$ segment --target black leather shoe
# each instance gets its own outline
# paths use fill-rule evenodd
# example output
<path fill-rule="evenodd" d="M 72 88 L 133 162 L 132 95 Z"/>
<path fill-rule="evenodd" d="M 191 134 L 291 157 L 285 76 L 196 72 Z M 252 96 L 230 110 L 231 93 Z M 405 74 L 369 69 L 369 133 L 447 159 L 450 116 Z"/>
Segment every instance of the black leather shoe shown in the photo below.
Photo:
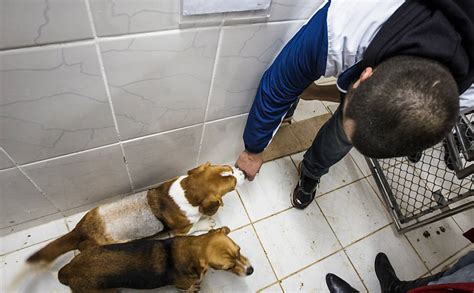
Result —
<path fill-rule="evenodd" d="M 305 176 L 301 174 L 299 181 L 294 190 L 292 194 L 291 199 L 292 206 L 298 209 L 303 209 L 307 207 L 314 200 L 316 192 L 317 187 L 319 183 L 319 180 L 315 180 Z"/>
<path fill-rule="evenodd" d="M 337 276 L 333 274 L 330 273 L 326 275 L 326 283 L 330 292 L 331 293 L 354 293 L 359 292 L 351 286 L 346 282 Z"/>
<path fill-rule="evenodd" d="M 396 274 L 386 255 L 384 253 L 380 253 L 376 256 L 375 263 L 375 271 L 380 284 L 381 290 L 384 293 L 405 293 L 413 289 L 428 285 L 430 282 L 438 280 L 444 275 L 445 271 L 440 272 L 434 275 L 409 281 L 400 281 L 396 275 Z"/>
<path fill-rule="evenodd" d="M 399 289 L 401 282 L 398 278 L 392 266 L 389 261 L 387 256 L 383 253 L 378 253 L 375 259 L 375 271 L 380 284 L 381 290 L 383 293 L 388 292 L 399 292 Z"/>
<path fill-rule="evenodd" d="M 415 163 L 419 162 L 422 157 L 422 152 L 418 152 L 407 156 L 407 158 L 410 162 Z"/>

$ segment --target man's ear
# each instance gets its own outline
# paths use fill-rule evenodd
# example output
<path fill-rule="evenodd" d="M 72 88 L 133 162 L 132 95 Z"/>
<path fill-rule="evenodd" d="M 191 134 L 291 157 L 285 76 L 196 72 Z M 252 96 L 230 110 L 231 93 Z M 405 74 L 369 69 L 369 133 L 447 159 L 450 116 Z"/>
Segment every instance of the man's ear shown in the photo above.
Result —
<path fill-rule="evenodd" d="M 359 86 L 369 78 L 371 77 L 374 71 L 373 71 L 372 67 L 368 67 L 364 69 L 364 70 L 361 74 L 359 78 L 353 85 L 353 89 L 357 88 Z"/>
<path fill-rule="evenodd" d="M 223 206 L 223 203 L 222 198 L 216 195 L 210 195 L 203 200 L 200 205 L 199 208 L 200 213 L 210 216 L 214 215 L 217 211 L 219 207 Z"/>
<path fill-rule="evenodd" d="M 209 163 L 211 162 L 207 162 L 203 164 L 202 164 L 195 168 L 188 171 L 188 175 L 190 175 L 202 172 L 203 171 L 212 164 Z"/>

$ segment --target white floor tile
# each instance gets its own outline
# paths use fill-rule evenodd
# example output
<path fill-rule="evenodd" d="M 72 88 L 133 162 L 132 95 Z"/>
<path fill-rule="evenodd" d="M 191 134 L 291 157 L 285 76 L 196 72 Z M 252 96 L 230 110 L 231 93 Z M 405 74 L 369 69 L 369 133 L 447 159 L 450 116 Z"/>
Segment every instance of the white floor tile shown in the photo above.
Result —
<path fill-rule="evenodd" d="M 68 232 L 65 222 L 64 218 L 60 218 L 40 225 L 23 230 L 17 231 L 2 237 L 0 243 L 0 255 L 6 254 L 16 250 L 31 246 L 38 243 L 60 236 Z"/>
<path fill-rule="evenodd" d="M 271 217 L 255 224 L 255 227 L 270 260 L 279 278 L 283 277 L 336 251 L 341 247 L 317 205 L 313 204 L 303 210 L 291 209 Z"/>
<path fill-rule="evenodd" d="M 291 206 L 290 199 L 290 195 L 296 185 L 298 178 L 297 172 L 289 156 L 273 161 L 264 164 L 254 181 L 245 183 L 237 189 L 239 193 L 251 219 L 255 221 L 262 218 L 283 210 Z"/>
<path fill-rule="evenodd" d="M 469 244 L 468 240 L 462 236 L 462 232 L 453 220 L 452 218 L 447 218 L 406 233 L 407 237 L 422 258 L 430 270 L 435 267 Z"/>
<path fill-rule="evenodd" d="M 443 271 L 447 269 L 456 263 L 458 260 L 469 252 L 474 250 L 474 245 L 472 242 L 471 244 L 455 254 L 455 255 L 449 258 L 432 270 L 432 273 L 435 274 L 439 272 Z"/>
<path fill-rule="evenodd" d="M 264 289 L 258 292 L 267 293 L 281 293 L 283 292 L 279 284 L 275 284 L 271 286 Z"/>
<path fill-rule="evenodd" d="M 300 100 L 294 113 L 293 118 L 296 121 L 301 121 L 307 119 L 325 114 L 329 113 L 328 112 L 326 108 L 322 102 L 317 100 L 311 101 Z"/>
<path fill-rule="evenodd" d="M 351 183 L 364 176 L 350 156 L 345 156 L 345 157 L 329 169 L 329 172 L 321 177 L 321 179 L 316 195 L 317 196 L 327 193 L 340 187 Z M 291 157 L 297 167 L 303 158 L 304 152 L 302 152 L 291 156 Z"/>
<path fill-rule="evenodd" d="M 69 288 L 58 282 L 57 275 L 57 271 L 71 260 L 73 256 L 72 251 L 60 257 L 53 263 L 51 268 L 43 271 L 28 270 L 25 261 L 29 256 L 44 246 L 48 242 L 43 242 L 21 250 L 5 255 L 0 267 L 2 280 L 0 290 L 0 292 L 66 292 L 70 292 Z M 24 276 L 17 282 L 15 282 L 15 286 L 12 285 L 13 280 L 20 275 Z M 25 269 L 25 275 L 19 273 Z"/>
<path fill-rule="evenodd" d="M 332 273 L 340 277 L 353 287 L 361 292 L 366 291 L 361 281 L 343 251 L 341 251 L 331 256 L 292 276 L 287 279 L 283 280 L 282 285 L 285 292 L 329 292 L 326 283 L 326 274 Z"/>
<path fill-rule="evenodd" d="M 352 148 L 352 149 L 349 153 L 352 158 L 365 176 L 367 176 L 371 174 L 371 172 L 366 160 L 364 156 L 358 151 L 354 148 Z"/>
<path fill-rule="evenodd" d="M 362 278 L 369 292 L 380 292 L 380 287 L 375 273 L 374 266 L 375 256 L 380 252 L 384 252 L 389 258 L 397 274 L 401 280 L 405 280 L 417 278 L 426 273 L 427 270 L 406 238 L 397 234 L 392 226 L 387 227 L 368 237 L 346 248 L 347 254 L 354 265 L 357 271 Z"/>
<path fill-rule="evenodd" d="M 465 211 L 461 213 L 455 214 L 457 215 L 452 216 L 456 223 L 459 225 L 463 232 L 465 232 L 469 230 L 474 227 L 474 207 L 470 209 Z"/>
<path fill-rule="evenodd" d="M 250 221 L 247 216 L 244 208 L 236 191 L 232 191 L 223 197 L 224 206 L 220 208 L 216 214 L 213 217 L 216 222 L 216 227 L 225 226 L 229 227 L 232 230 L 250 223 Z"/>
<path fill-rule="evenodd" d="M 85 212 L 80 212 L 76 214 L 69 216 L 65 218 L 67 227 L 68 227 L 69 231 L 73 230 L 75 227 L 79 222 L 86 214 L 89 211 L 83 211 Z"/>
<path fill-rule="evenodd" d="M 318 198 L 317 201 L 327 219 L 343 246 L 346 246 L 355 241 L 377 230 L 390 223 L 390 219 L 382 204 L 370 185 L 367 180 L 363 179 Z"/>
<path fill-rule="evenodd" d="M 265 255 L 265 253 L 260 244 L 254 232 L 253 228 L 249 226 L 231 233 L 229 235 L 241 248 L 241 253 L 249 259 L 255 271 L 252 275 L 245 277 L 239 277 L 229 272 L 209 270 L 205 276 L 201 286 L 202 292 L 254 292 L 276 281 L 276 279 Z"/>

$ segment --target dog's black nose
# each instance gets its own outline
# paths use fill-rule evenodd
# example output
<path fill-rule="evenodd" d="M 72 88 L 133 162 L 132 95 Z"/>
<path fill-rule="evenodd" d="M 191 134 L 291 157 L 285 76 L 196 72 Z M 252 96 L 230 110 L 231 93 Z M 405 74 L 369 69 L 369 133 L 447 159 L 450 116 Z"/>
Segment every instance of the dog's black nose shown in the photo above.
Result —
<path fill-rule="evenodd" d="M 248 267 L 246 271 L 246 275 L 250 275 L 254 272 L 254 268 L 251 266 L 249 267 Z"/>

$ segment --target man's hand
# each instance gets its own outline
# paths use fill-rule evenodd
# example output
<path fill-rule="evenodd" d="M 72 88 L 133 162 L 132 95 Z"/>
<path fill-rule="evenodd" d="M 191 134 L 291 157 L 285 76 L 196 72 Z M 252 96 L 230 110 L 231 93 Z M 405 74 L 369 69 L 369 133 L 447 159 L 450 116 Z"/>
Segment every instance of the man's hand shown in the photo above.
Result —
<path fill-rule="evenodd" d="M 263 163 L 263 158 L 262 153 L 256 154 L 250 153 L 246 151 L 242 151 L 235 165 L 241 170 L 244 172 L 248 180 L 250 181 L 254 180 L 254 179 L 260 168 Z"/>

